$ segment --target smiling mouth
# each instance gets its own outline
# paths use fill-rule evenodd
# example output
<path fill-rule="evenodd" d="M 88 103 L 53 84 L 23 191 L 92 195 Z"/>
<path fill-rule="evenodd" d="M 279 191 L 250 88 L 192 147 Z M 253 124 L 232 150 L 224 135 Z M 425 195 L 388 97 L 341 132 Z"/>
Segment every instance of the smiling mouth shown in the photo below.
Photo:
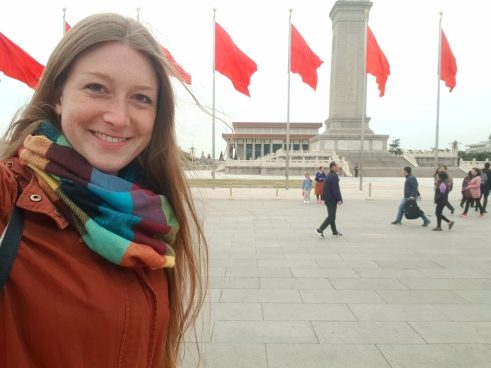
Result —
<path fill-rule="evenodd" d="M 122 143 L 127 141 L 129 139 L 127 138 L 115 137 L 111 136 L 98 132 L 94 131 L 90 131 L 92 134 L 101 139 L 107 142 L 112 143 Z"/>

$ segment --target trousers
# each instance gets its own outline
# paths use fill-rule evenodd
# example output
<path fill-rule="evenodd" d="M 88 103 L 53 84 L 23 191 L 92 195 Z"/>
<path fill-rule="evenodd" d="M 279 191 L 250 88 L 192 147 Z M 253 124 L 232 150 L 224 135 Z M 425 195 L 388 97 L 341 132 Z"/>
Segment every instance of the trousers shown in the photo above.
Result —
<path fill-rule="evenodd" d="M 329 226 L 331 226 L 331 230 L 334 236 L 335 235 L 337 234 L 336 222 L 337 202 L 335 201 L 327 201 L 325 202 L 327 209 L 327 211 L 328 215 L 319 228 L 319 230 L 323 231 Z"/>

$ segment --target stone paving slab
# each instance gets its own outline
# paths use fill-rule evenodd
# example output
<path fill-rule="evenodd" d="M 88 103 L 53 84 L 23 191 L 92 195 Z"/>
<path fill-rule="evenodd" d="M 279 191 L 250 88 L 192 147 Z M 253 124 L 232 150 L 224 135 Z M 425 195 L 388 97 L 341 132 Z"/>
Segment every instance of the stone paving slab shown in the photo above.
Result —
<path fill-rule="evenodd" d="M 414 329 L 429 343 L 468 343 L 491 344 L 491 322 L 409 322 Z"/>
<path fill-rule="evenodd" d="M 372 304 L 348 304 L 351 310 L 360 321 L 447 321 L 451 320 L 442 308 L 441 310 L 436 306 L 429 304 L 392 304 L 388 305 Z M 459 311 L 454 309 L 449 311 L 451 314 L 453 310 L 455 314 Z"/>
<path fill-rule="evenodd" d="M 264 320 L 297 321 L 354 321 L 357 319 L 346 304 L 283 304 L 263 303 L 262 306 L 263 310 Z"/>
<path fill-rule="evenodd" d="M 221 343 L 242 343 L 246 344 L 253 343 L 319 343 L 318 339 L 310 323 L 306 321 L 216 321 L 214 324 L 214 329 L 212 338 L 212 342 Z"/>
<path fill-rule="evenodd" d="M 417 332 L 406 322 L 373 322 L 369 321 L 345 322 L 335 322 L 313 321 L 312 324 L 320 343 L 325 343 L 336 344 L 340 343 L 351 344 L 416 344 L 425 342 Z"/>
<path fill-rule="evenodd" d="M 369 200 L 355 191 L 353 187 L 345 193 L 345 203 L 338 211 L 338 228 L 345 235 L 341 238 L 331 237 L 327 230 L 325 239 L 317 238 L 314 230 L 326 216 L 325 205 L 304 205 L 297 194 L 282 192 L 277 200 L 251 189 L 241 191 L 240 195 L 229 200 L 228 192 L 220 193 L 203 192 L 197 203 L 202 213 L 210 249 L 210 286 L 207 303 L 202 315 L 202 351 L 208 367 L 268 368 L 273 367 L 335 367 L 392 368 L 491 367 L 491 246 L 489 242 L 490 218 L 470 217 L 464 220 L 454 215 L 457 224 L 453 230 L 436 233 L 420 226 L 419 221 L 404 221 L 402 226 L 391 226 L 399 200 L 400 188 L 378 193 L 374 200 Z M 424 199 L 420 205 L 430 215 L 435 208 L 431 201 L 431 182 L 423 182 Z M 197 366 L 192 344 L 186 344 L 189 352 L 181 365 L 185 368 Z"/>
<path fill-rule="evenodd" d="M 491 357 L 491 345 L 469 344 L 429 344 L 425 345 L 379 345 L 378 347 L 389 362 L 392 368 L 486 368 L 490 367 Z"/>
<path fill-rule="evenodd" d="M 390 368 L 390 366 L 375 345 L 365 345 L 317 344 L 305 344 L 301 345 L 295 344 L 267 344 L 268 363 L 270 368 L 360 368 L 374 367 L 379 368 Z"/>

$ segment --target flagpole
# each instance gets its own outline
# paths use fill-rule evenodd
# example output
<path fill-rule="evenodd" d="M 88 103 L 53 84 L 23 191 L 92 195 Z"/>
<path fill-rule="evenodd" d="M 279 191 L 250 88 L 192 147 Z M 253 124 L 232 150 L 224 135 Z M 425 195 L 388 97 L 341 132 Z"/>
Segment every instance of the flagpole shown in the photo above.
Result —
<path fill-rule="evenodd" d="M 65 35 L 66 31 L 66 8 L 61 9 L 63 10 L 63 33 L 61 34 Z"/>
<path fill-rule="evenodd" d="M 215 32 L 216 28 L 216 8 L 213 8 L 213 65 L 212 94 L 212 189 L 215 190 L 215 128 L 216 120 L 215 99 L 215 88 L 216 54 L 216 36 Z"/>
<path fill-rule="evenodd" d="M 438 56 L 438 66 L 437 71 L 438 69 L 437 84 L 437 100 L 436 123 L 435 146 L 435 167 L 438 168 L 439 154 L 438 149 L 439 151 L 439 129 L 440 107 L 440 89 L 441 67 L 441 46 L 442 36 L 441 38 L 442 32 L 442 20 L 443 12 L 439 12 L 439 33 Z"/>
<path fill-rule="evenodd" d="M 361 122 L 361 147 L 360 151 L 359 180 L 359 190 L 362 191 L 363 189 L 364 159 L 365 133 L 367 95 L 367 74 L 366 70 L 367 50 L 367 37 L 368 15 L 368 9 L 365 9 L 364 29 L 363 50 L 363 91 L 363 102 Z"/>
<path fill-rule="evenodd" d="M 136 19 L 139 23 L 140 19 L 140 7 L 137 7 L 136 9 L 137 17 L 136 15 Z"/>
<path fill-rule="evenodd" d="M 285 183 L 285 187 L 288 191 L 289 171 L 289 165 L 290 143 L 290 94 L 291 88 L 290 90 L 291 70 L 291 29 L 292 23 L 291 21 L 293 9 L 289 9 L 289 25 L 288 48 L 288 72 L 287 70 L 288 75 L 287 94 L 287 106 L 286 129 L 286 160 Z"/>

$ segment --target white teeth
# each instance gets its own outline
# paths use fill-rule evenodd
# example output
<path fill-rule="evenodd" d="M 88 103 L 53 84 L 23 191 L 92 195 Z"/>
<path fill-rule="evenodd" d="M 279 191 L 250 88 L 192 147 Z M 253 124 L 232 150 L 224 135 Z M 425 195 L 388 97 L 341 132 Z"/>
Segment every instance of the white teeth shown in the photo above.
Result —
<path fill-rule="evenodd" d="M 98 132 L 93 132 L 95 136 L 96 136 L 99 138 L 111 143 L 119 143 L 124 142 L 128 139 L 126 138 L 120 138 L 114 137 Z"/>

